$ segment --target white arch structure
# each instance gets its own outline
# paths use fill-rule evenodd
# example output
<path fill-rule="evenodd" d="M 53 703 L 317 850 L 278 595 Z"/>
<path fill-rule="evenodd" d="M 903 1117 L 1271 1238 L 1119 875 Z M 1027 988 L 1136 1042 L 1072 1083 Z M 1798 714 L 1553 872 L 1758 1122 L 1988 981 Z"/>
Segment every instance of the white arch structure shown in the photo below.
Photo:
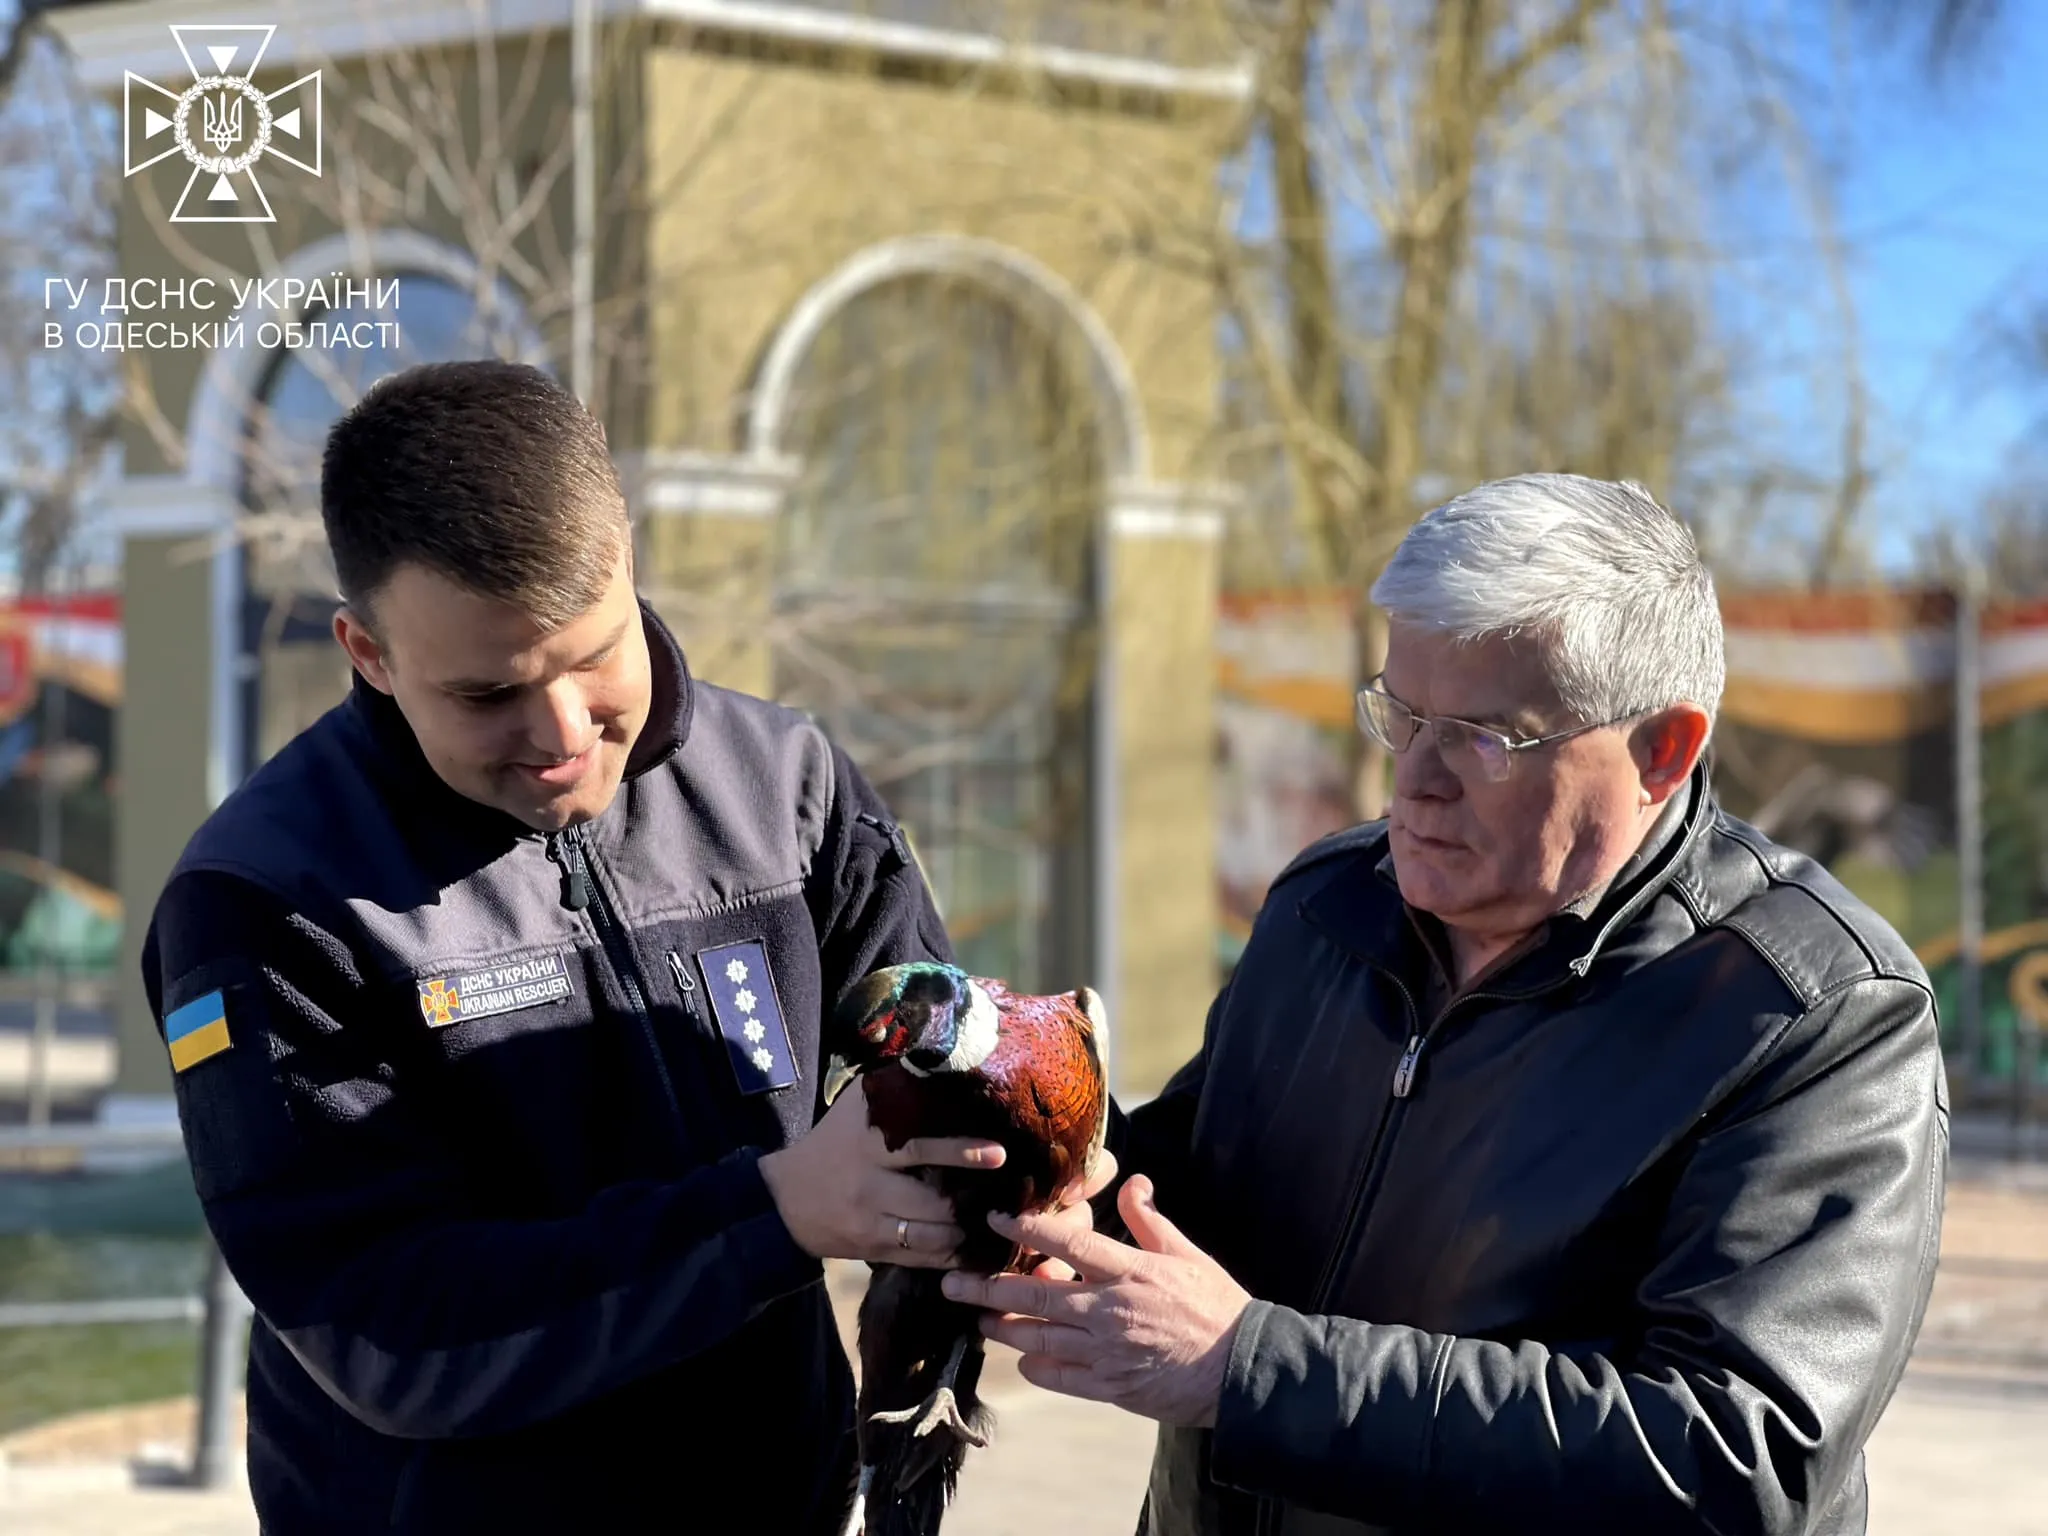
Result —
<path fill-rule="evenodd" d="M 810 289 L 795 306 L 763 358 L 747 418 L 747 456 L 763 463 L 784 461 L 787 452 L 782 440 L 797 372 L 829 322 L 864 295 L 891 282 L 922 277 L 962 278 L 981 287 L 1033 322 L 1061 349 L 1080 343 L 1098 435 L 1112 482 L 1142 482 L 1149 479 L 1150 451 L 1140 398 L 1121 351 L 1099 316 L 1063 279 L 1026 254 L 989 240 L 951 235 L 922 235 L 890 241 L 865 249 Z"/>
<path fill-rule="evenodd" d="M 1151 478 L 1151 451 L 1141 399 L 1123 353 L 1096 311 L 1056 273 L 1023 252 L 985 239 L 939 234 L 893 239 L 858 253 L 803 294 L 777 333 L 761 362 L 747 411 L 744 458 L 754 475 L 776 486 L 769 499 L 776 510 L 797 462 L 785 437 L 796 377 L 813 347 L 833 319 L 864 296 L 894 282 L 934 277 L 961 280 L 980 287 L 1036 326 L 1057 352 L 1078 361 L 1106 472 L 1105 499 L 1096 523 L 1096 579 L 1091 604 L 1099 624 L 1112 623 L 1116 532 L 1125 500 L 1142 501 Z M 1112 1019 L 1118 1017 L 1119 795 L 1116 668 L 1107 651 L 1094 680 L 1090 784 L 1092 864 L 1091 897 L 1095 984 Z"/>
<path fill-rule="evenodd" d="M 1224 487 L 1156 483 L 1151 443 L 1139 393 L 1125 357 L 1102 319 L 1068 283 L 1031 256 L 987 239 L 934 233 L 886 241 L 857 253 L 803 294 L 766 347 L 748 393 L 737 452 L 655 450 L 636 456 L 629 476 L 638 509 L 653 515 L 778 516 L 800 465 L 786 437 L 797 375 L 825 328 L 850 304 L 892 281 L 942 276 L 978 285 L 1029 320 L 1075 365 L 1076 381 L 1089 395 L 1105 470 L 1105 501 L 1097 525 L 1094 610 L 1113 635 L 1119 620 L 1114 599 L 1118 550 L 1129 539 L 1215 540 L 1231 493 Z M 1117 645 L 1109 644 L 1096 679 L 1092 761 L 1096 986 L 1113 1018 L 1118 1017 L 1120 766 Z"/>

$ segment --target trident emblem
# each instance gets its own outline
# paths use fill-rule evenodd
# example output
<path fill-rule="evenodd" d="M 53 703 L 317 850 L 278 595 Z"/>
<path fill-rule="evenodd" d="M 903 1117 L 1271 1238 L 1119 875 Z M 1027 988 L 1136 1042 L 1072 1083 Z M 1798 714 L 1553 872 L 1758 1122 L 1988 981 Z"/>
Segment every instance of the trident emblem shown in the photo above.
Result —
<path fill-rule="evenodd" d="M 279 160 L 317 178 L 322 174 L 321 74 L 317 68 L 273 92 L 260 89 L 253 81 L 277 27 L 269 25 L 193 24 L 168 28 L 193 77 L 182 91 L 169 89 L 129 70 L 123 77 L 124 175 L 132 176 L 163 160 L 181 156 L 192 168 L 170 217 L 171 223 L 272 223 L 276 219 L 255 171 L 260 160 Z"/>
<path fill-rule="evenodd" d="M 207 141 L 219 152 L 224 155 L 238 143 L 242 134 L 242 120 L 243 96 L 223 90 L 218 98 L 208 97 L 204 99 L 204 130 Z"/>

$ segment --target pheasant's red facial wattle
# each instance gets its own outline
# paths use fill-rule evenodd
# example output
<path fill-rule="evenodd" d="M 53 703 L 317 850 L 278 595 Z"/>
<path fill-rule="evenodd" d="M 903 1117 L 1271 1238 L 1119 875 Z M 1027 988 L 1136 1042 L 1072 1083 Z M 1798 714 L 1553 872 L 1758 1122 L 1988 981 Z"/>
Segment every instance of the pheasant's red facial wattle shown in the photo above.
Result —
<path fill-rule="evenodd" d="M 873 1018 L 860 1032 L 864 1041 L 874 1049 L 880 1059 L 892 1059 L 901 1055 L 912 1043 L 908 1029 L 903 1025 L 895 1008 L 891 1008 Z"/>

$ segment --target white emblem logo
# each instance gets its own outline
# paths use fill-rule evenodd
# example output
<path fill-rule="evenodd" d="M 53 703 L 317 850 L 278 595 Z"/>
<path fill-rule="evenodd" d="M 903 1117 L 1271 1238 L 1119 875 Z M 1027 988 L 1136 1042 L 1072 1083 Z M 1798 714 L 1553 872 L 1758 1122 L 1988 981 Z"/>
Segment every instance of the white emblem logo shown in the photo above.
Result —
<path fill-rule="evenodd" d="M 182 92 L 172 91 L 129 70 L 124 76 L 124 175 L 131 176 L 177 154 L 193 166 L 169 219 L 174 223 L 273 223 L 275 215 L 253 169 L 267 155 L 319 178 L 321 171 L 322 104 L 320 71 L 316 70 L 267 95 L 252 80 L 277 28 L 273 25 L 185 24 L 168 27 L 194 79 Z M 210 70 L 194 59 L 193 44 L 203 43 Z M 143 93 L 153 93 L 169 106 L 159 111 Z M 187 207 L 196 201 L 211 212 Z"/>

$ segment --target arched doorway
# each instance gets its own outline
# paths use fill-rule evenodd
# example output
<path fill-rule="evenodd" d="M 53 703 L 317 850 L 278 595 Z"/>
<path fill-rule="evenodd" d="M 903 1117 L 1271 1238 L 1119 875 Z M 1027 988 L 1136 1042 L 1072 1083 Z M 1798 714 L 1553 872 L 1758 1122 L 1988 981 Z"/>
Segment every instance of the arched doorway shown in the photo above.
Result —
<path fill-rule="evenodd" d="M 825 315 L 777 388 L 776 450 L 797 464 L 775 538 L 771 648 L 776 696 L 813 714 L 862 766 L 908 829 L 964 965 L 1032 990 L 1075 986 L 1097 973 L 1094 797 L 1100 533 L 1111 467 L 1091 389 L 1070 338 L 971 273 L 923 269 L 864 285 Z"/>

